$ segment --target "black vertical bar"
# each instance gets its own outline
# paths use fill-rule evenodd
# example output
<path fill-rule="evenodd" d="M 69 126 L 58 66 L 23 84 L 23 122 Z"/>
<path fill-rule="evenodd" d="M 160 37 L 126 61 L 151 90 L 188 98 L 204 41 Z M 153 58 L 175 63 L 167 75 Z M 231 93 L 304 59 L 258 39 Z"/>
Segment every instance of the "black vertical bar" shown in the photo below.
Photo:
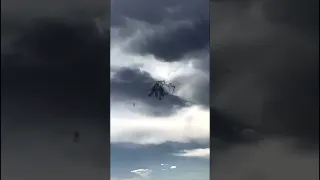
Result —
<path fill-rule="evenodd" d="M 21 1 L 14 2 L 5 0 L 1 2 L 1 34 L 2 38 L 1 59 L 1 172 L 1 179 L 23 179 L 27 180 L 54 179 L 66 180 L 77 179 L 99 179 L 103 180 L 109 178 L 109 138 L 110 94 L 109 83 L 110 79 L 109 46 L 109 30 L 103 37 L 97 29 L 94 19 L 102 14 L 109 15 L 108 8 L 109 1 L 88 1 L 84 3 L 68 1 L 57 1 L 35 2 L 28 2 L 27 6 Z"/>

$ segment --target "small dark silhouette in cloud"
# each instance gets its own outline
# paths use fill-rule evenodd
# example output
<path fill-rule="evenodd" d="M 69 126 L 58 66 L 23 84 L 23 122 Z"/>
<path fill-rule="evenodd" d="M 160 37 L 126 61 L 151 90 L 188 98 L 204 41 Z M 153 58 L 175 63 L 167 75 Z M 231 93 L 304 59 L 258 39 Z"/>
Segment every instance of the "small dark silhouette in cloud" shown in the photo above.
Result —
<path fill-rule="evenodd" d="M 79 141 L 80 135 L 78 131 L 74 131 L 73 136 L 73 142 L 76 143 Z"/>

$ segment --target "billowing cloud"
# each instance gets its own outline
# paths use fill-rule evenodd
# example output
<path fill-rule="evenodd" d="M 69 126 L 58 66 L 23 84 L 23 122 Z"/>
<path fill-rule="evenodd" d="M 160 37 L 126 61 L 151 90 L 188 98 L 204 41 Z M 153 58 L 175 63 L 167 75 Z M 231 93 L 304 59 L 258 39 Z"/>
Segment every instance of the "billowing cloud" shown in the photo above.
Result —
<path fill-rule="evenodd" d="M 157 57 L 161 60 L 168 61 L 172 61 L 179 60 L 185 56 L 189 56 L 198 51 L 205 49 L 209 46 L 209 38 L 208 40 L 210 24 L 209 20 L 202 20 L 189 23 L 182 24 L 177 27 L 168 27 L 162 30 L 145 37 L 139 41 L 134 41 L 135 44 L 134 49 L 135 50 L 142 54 L 151 54 Z"/>
<path fill-rule="evenodd" d="M 135 178 L 131 178 L 134 179 L 149 179 L 149 177 L 152 172 L 152 170 L 150 169 L 137 169 L 135 170 L 129 171 L 137 175 L 139 177 Z"/>
<path fill-rule="evenodd" d="M 149 114 L 154 114 L 163 116 L 172 114 L 178 109 L 182 108 L 187 106 L 184 100 L 177 96 L 173 95 L 168 95 L 161 101 L 153 97 L 148 97 L 148 92 L 157 80 L 152 78 L 149 73 L 141 71 L 138 69 L 119 69 L 114 75 L 111 84 L 110 83 L 111 88 L 110 90 L 112 98 L 112 101 L 121 101 L 129 104 L 134 106 L 133 108 L 138 109 L 144 107 L 144 113 Z M 133 84 L 135 88 L 132 88 Z"/>
<path fill-rule="evenodd" d="M 155 144 L 164 143 L 168 141 L 181 142 L 187 142 L 194 141 L 207 142 L 209 138 L 210 134 L 209 127 L 209 111 L 196 106 L 184 108 L 180 110 L 175 114 L 171 116 L 167 117 L 161 117 L 143 116 L 133 112 L 136 110 L 132 107 L 132 111 L 121 108 L 117 105 L 113 105 L 113 109 L 111 109 L 111 142 L 131 142 L 139 144 Z"/>

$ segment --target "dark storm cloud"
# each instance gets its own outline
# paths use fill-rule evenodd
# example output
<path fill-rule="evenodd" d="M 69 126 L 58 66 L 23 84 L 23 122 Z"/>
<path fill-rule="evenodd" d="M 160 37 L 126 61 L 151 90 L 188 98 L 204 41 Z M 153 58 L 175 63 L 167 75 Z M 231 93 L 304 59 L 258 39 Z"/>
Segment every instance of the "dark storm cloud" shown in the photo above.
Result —
<path fill-rule="evenodd" d="M 308 31 L 299 31 L 303 29 L 301 21 L 291 21 L 298 12 L 291 2 L 283 1 L 276 1 L 272 2 L 275 8 L 287 7 L 279 14 L 274 14 L 266 7 L 270 5 L 270 1 L 263 3 L 261 8 L 252 2 L 251 11 L 242 6 L 234 6 L 238 9 L 237 13 L 220 10 L 221 16 L 217 13 L 212 12 L 219 20 L 211 22 L 212 32 L 211 36 L 213 39 L 218 38 L 220 44 L 212 43 L 211 62 L 221 62 L 222 66 L 230 68 L 230 72 L 220 77 L 224 80 L 219 82 L 219 77 L 215 77 L 216 82 L 212 82 L 211 90 L 216 91 L 213 97 L 219 96 L 213 102 L 222 106 L 253 125 L 258 126 L 263 132 L 281 135 L 287 135 L 302 138 L 306 138 L 314 143 L 318 143 L 319 123 L 318 118 L 319 114 L 318 107 L 319 92 L 318 75 L 319 71 L 318 40 L 316 34 L 311 39 L 310 28 L 316 31 L 318 27 L 313 21 L 308 24 Z M 281 19 L 281 23 L 272 21 L 268 16 L 268 12 L 274 15 L 274 19 Z M 301 8 L 301 13 L 308 17 L 310 13 L 314 13 L 314 9 L 309 12 L 303 12 L 304 8 Z M 246 23 L 250 28 L 237 23 L 239 20 Z M 226 38 L 219 39 L 217 35 L 222 35 Z M 263 26 L 264 29 L 256 28 L 256 26 Z M 228 36 L 235 37 L 233 42 Z M 250 33 L 249 35 L 245 33 L 246 28 Z M 256 23 L 256 18 L 261 19 Z M 228 20 L 222 19 L 228 16 Z M 261 13 L 263 17 L 258 17 Z M 216 66 L 214 69 L 220 70 Z M 224 29 L 230 27 L 233 29 Z M 212 6 L 214 9 L 215 2 Z"/>
<path fill-rule="evenodd" d="M 141 101 L 142 102 L 148 104 L 148 108 L 145 113 L 156 115 L 168 115 L 175 112 L 176 106 L 180 108 L 186 106 L 185 102 L 177 96 L 169 95 L 165 96 L 163 100 L 159 100 L 153 96 L 151 97 L 148 96 L 148 92 L 154 84 L 157 81 L 151 77 L 151 75 L 146 72 L 142 72 L 137 69 L 124 68 L 115 73 L 114 80 L 111 80 L 110 88 L 112 98 L 118 100 L 128 102 L 126 101 L 133 102 L 131 104 L 135 103 L 136 108 L 138 108 Z"/>
<path fill-rule="evenodd" d="M 185 20 L 208 19 L 209 10 L 208 6 L 209 2 L 208 0 L 177 0 L 173 1 L 167 0 L 160 1 L 152 0 L 136 0 L 134 1 L 119 0 L 111 2 L 111 26 L 124 26 L 127 18 L 141 21 L 152 24 L 161 24 L 165 20 Z"/>
<path fill-rule="evenodd" d="M 153 1 L 139 0 L 132 3 L 122 0 L 111 2 L 111 26 L 115 28 L 121 35 L 129 35 L 128 31 L 135 31 L 137 30 L 129 26 L 132 19 L 144 24 L 142 30 L 143 33 L 146 27 L 148 32 L 144 33 L 138 38 L 132 40 L 129 44 L 126 50 L 130 51 L 130 53 L 134 53 L 142 55 L 154 55 L 158 60 L 167 62 L 180 61 L 192 57 L 200 60 L 195 63 L 196 68 L 204 69 L 208 68 L 208 63 L 209 31 L 210 27 L 209 16 L 209 1 L 205 0 L 197 1 L 193 0 L 175 1 Z M 203 92 L 208 90 L 208 79 L 204 76 L 198 78 L 198 83 L 191 84 L 188 90 L 192 91 L 194 103 L 208 105 L 208 93 Z M 181 77 L 175 81 L 184 81 L 185 77 Z M 187 82 L 178 82 L 181 83 L 183 87 Z M 148 89 L 151 85 L 147 85 L 144 89 Z M 166 105 L 168 109 L 173 105 Z M 133 24 L 137 26 L 138 29 L 140 25 Z M 152 107 L 156 105 L 152 102 Z M 142 97 L 140 95 L 136 97 Z"/>
<path fill-rule="evenodd" d="M 170 28 L 164 32 L 157 32 L 151 35 L 152 36 L 147 36 L 137 42 L 136 47 L 138 52 L 142 54 L 151 54 L 162 60 L 170 62 L 171 61 L 175 61 L 179 60 L 188 54 L 193 52 L 202 50 L 209 46 L 209 34 L 210 24 L 209 20 L 202 20 L 194 22 L 191 26 L 190 24 L 178 26 L 179 27 Z"/>
<path fill-rule="evenodd" d="M 209 46 L 209 42 L 208 38 L 209 34 L 209 9 L 208 7 L 209 1 L 205 0 L 197 1 L 193 0 L 181 1 L 152 1 L 140 0 L 134 4 L 128 3 L 124 4 L 124 1 L 114 1 L 112 4 L 111 21 L 111 25 L 115 27 L 122 27 L 127 25 L 124 21 L 125 18 L 136 20 L 146 23 L 152 24 L 149 28 L 154 28 L 155 33 L 149 34 L 144 34 L 141 38 L 133 42 L 132 47 L 129 48 L 137 53 L 153 55 L 162 60 L 167 61 L 178 61 L 183 57 L 204 49 Z M 154 24 L 162 26 L 166 29 L 162 32 L 153 27 Z M 186 23 L 181 23 L 183 21 Z"/>

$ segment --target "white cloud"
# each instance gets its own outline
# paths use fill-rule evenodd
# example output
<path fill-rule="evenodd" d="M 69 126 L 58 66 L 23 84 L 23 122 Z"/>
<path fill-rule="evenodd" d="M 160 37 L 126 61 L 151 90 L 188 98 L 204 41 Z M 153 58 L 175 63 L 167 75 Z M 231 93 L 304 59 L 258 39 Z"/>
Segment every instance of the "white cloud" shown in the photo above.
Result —
<path fill-rule="evenodd" d="M 175 166 L 171 166 L 170 169 L 176 169 L 178 167 Z"/>
<path fill-rule="evenodd" d="M 202 73 L 195 67 L 194 63 L 199 62 L 199 58 L 202 60 L 207 57 L 198 58 L 186 56 L 184 59 L 176 62 L 166 62 L 161 59 L 159 59 L 152 55 L 144 55 L 132 53 L 130 51 L 130 46 L 134 46 L 136 41 L 143 39 L 148 35 L 153 34 L 156 32 L 167 31 L 168 26 L 173 27 L 177 26 L 177 21 L 173 23 L 169 21 L 168 22 L 164 21 L 162 25 L 149 25 L 145 23 L 131 19 L 126 22 L 130 24 L 125 30 L 133 33 L 127 36 L 121 36 L 121 29 L 111 28 L 111 34 L 110 63 L 111 68 L 115 70 L 120 68 L 127 67 L 138 67 L 143 71 L 150 73 L 153 78 L 157 79 L 166 80 L 170 81 L 174 79 L 178 76 L 186 76 L 193 77 Z M 179 24 L 186 24 L 191 23 L 182 21 L 178 23 Z M 205 55 L 208 52 L 204 52 Z"/>
<path fill-rule="evenodd" d="M 178 153 L 177 153 L 172 154 L 176 156 L 191 157 L 207 158 L 209 159 L 210 155 L 210 149 L 208 148 L 205 148 L 201 149 L 196 149 L 188 150 L 184 150 Z"/>
<path fill-rule="evenodd" d="M 140 178 L 145 179 L 149 178 L 150 173 L 152 173 L 152 170 L 148 169 L 137 169 L 135 170 L 129 171 L 139 176 Z"/>
<path fill-rule="evenodd" d="M 147 169 L 138 169 L 134 170 L 130 171 L 130 172 L 138 174 L 142 172 L 148 172 L 151 170 Z"/>
<path fill-rule="evenodd" d="M 111 108 L 111 142 L 128 142 L 140 144 L 160 144 L 167 141 L 182 142 L 189 142 L 193 140 L 207 143 L 209 141 L 210 133 L 210 125 L 209 121 L 210 115 L 209 109 L 203 109 L 197 106 L 187 107 L 178 111 L 177 113 L 170 117 L 155 117 L 143 115 L 136 112 L 131 111 L 123 105 L 117 105 L 115 102 Z"/>
<path fill-rule="evenodd" d="M 153 78 L 162 80 L 164 79 L 169 81 L 173 79 L 177 76 L 185 75 L 189 75 L 197 73 L 192 65 L 193 59 L 188 60 L 184 62 L 172 62 L 170 63 L 161 61 L 157 59 L 152 55 L 143 55 L 145 56 L 140 55 L 132 54 L 124 50 L 125 46 L 128 42 L 124 41 L 112 46 L 110 52 L 110 64 L 111 68 L 115 70 L 126 67 L 136 67 L 143 71 L 149 73 Z"/>

